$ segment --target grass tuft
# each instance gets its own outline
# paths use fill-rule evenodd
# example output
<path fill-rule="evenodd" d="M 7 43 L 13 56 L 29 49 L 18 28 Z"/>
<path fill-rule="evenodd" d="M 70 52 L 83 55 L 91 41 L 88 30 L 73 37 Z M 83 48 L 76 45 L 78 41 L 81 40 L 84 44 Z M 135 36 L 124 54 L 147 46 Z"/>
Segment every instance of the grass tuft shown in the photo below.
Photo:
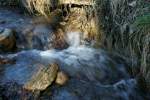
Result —
<path fill-rule="evenodd" d="M 34 11 L 36 11 L 41 14 L 45 16 L 47 16 L 51 11 L 51 9 L 55 7 L 56 5 L 57 7 L 58 1 L 59 0 L 21 0 L 21 3 L 27 8 L 29 12 L 34 13 Z"/>
<path fill-rule="evenodd" d="M 140 72 L 145 79 L 144 79 L 149 87 L 150 87 L 150 27 L 150 17 L 149 12 L 150 6 L 150 2 L 139 0 L 96 0 L 96 14 L 98 22 L 99 36 L 98 42 L 100 42 L 102 46 L 103 47 L 108 50 L 113 52 L 117 52 L 122 55 L 122 56 L 127 58 L 127 60 L 131 59 L 133 66 L 140 66 Z M 133 62 L 139 62 L 137 63 L 133 64 L 135 63 Z"/>

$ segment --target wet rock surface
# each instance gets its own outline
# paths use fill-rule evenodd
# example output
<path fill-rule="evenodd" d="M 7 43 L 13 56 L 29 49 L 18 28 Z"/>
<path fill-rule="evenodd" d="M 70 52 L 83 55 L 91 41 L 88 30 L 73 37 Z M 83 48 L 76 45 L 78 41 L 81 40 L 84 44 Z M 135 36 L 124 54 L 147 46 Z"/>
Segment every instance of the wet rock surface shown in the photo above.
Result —
<path fill-rule="evenodd" d="M 13 51 L 14 51 L 14 50 L 16 46 L 16 42 L 15 35 L 13 31 L 13 30 L 5 28 L 6 29 L 2 29 L 1 27 L 0 32 L 0 52 Z"/>
<path fill-rule="evenodd" d="M 101 49 L 94 49 L 82 46 L 81 47 L 69 48 L 65 50 L 54 50 L 42 51 L 34 50 L 24 51 L 14 54 L 12 54 L 8 55 L 8 58 L 11 57 L 13 58 L 10 58 L 16 61 L 16 65 L 13 66 L 26 66 L 33 64 L 39 63 L 47 66 L 48 65 L 55 62 L 59 65 L 61 70 L 64 70 L 67 74 L 68 72 L 69 76 L 75 77 L 79 78 L 96 82 L 100 81 L 101 82 L 104 84 L 109 84 L 114 83 L 122 79 L 122 78 L 126 79 L 130 78 L 130 76 L 127 71 L 126 68 L 126 66 L 122 63 L 119 64 L 114 61 L 113 59 L 109 58 L 105 52 L 100 50 Z M 13 69 L 15 67 L 9 67 Z M 15 69 L 20 68 L 18 67 Z"/>
<path fill-rule="evenodd" d="M 142 94 L 135 89 L 135 88 L 139 89 L 136 86 L 136 81 L 134 80 L 130 81 L 130 76 L 127 71 L 126 72 L 125 66 L 121 66 L 121 64 L 118 65 L 114 63 L 112 63 L 112 59 L 108 58 L 106 53 L 104 52 L 99 52 L 100 50 L 97 51 L 86 47 L 79 47 L 73 52 L 72 48 L 66 50 L 60 51 L 51 50 L 47 51 L 39 51 L 35 50 L 27 51 L 23 51 L 16 54 L 13 54 L 7 55 L 7 58 L 10 58 L 16 61 L 14 65 L 3 65 L 1 72 L 0 79 L 1 87 L 6 88 L 4 84 L 10 83 L 14 83 L 14 81 L 17 85 L 24 84 L 27 80 L 32 85 L 29 85 L 29 89 L 33 90 L 39 88 L 38 84 L 39 80 L 41 84 L 43 84 L 42 79 L 40 79 L 36 77 L 31 78 L 33 74 L 40 76 L 45 74 L 40 68 L 41 67 L 36 66 L 36 63 L 39 63 L 45 66 L 46 66 L 55 62 L 57 62 L 60 67 L 60 69 L 67 73 L 70 77 L 71 81 L 67 82 L 65 86 L 59 87 L 54 87 L 53 91 L 49 90 L 46 94 L 41 96 L 41 98 L 50 98 L 53 100 L 63 100 L 65 99 L 80 100 L 81 97 L 84 100 L 91 98 L 90 100 L 93 98 L 96 98 L 96 100 L 103 99 L 110 100 L 112 98 L 115 100 L 119 100 L 120 98 L 124 100 L 131 100 L 128 98 L 136 98 L 137 100 L 141 100 L 143 99 Z M 29 78 L 38 83 L 36 83 L 32 84 L 32 80 L 30 82 Z M 45 89 L 45 86 L 40 85 L 40 89 Z M 139 93 L 139 97 L 136 97 L 135 93 Z M 46 96 L 50 93 L 49 92 L 52 93 L 50 96 Z M 49 78 L 44 78 L 46 83 L 47 79 Z M 122 79 L 125 80 L 129 80 L 127 81 L 121 81 Z M 87 55 L 87 53 L 89 54 L 91 55 Z M 89 62 L 88 64 L 87 66 L 87 62 Z M 39 70 L 35 72 L 35 70 Z M 9 86 L 6 87 L 9 88 Z M 51 76 L 50 74 L 49 77 Z M 102 84 L 104 85 L 99 85 Z"/>

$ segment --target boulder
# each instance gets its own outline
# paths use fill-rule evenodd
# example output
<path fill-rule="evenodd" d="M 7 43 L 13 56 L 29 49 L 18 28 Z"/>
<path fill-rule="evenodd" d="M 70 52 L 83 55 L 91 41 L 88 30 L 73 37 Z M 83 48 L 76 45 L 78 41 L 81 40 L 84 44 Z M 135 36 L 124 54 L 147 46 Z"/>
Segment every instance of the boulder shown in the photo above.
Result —
<path fill-rule="evenodd" d="M 27 84 L 24 84 L 24 88 L 28 90 L 45 90 L 48 86 L 52 84 L 52 83 L 55 79 L 57 75 L 58 65 L 56 64 L 52 64 L 48 66 L 39 65 L 35 66 L 38 68 L 38 71 L 33 73 L 33 75 L 29 78 L 31 78 L 30 80 L 25 83 Z"/>
<path fill-rule="evenodd" d="M 11 82 L 12 83 L 16 83 L 24 89 L 26 90 L 33 91 L 37 90 L 38 91 L 44 90 L 50 85 L 51 85 L 57 75 L 58 65 L 56 64 L 51 64 L 47 66 L 45 66 L 41 64 L 27 64 L 19 63 L 21 64 L 16 64 L 9 66 L 5 66 L 5 69 L 4 67 L 2 71 L 1 69 L 1 74 L 2 74 L 3 71 L 5 73 L 2 75 L 1 76 L 1 81 L 0 79 L 1 87 L 2 87 L 7 84 Z"/>
<path fill-rule="evenodd" d="M 16 41 L 13 31 L 10 29 L 4 28 L 6 29 L 1 28 L 0 31 L 0 51 L 10 51 L 14 50 L 14 49 L 16 45 Z"/>

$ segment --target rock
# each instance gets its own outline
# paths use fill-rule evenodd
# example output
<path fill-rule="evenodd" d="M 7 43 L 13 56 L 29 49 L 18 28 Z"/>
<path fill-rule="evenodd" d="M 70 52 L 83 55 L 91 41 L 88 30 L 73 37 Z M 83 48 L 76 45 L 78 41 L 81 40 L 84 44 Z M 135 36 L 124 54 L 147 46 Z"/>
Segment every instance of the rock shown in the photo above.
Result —
<path fill-rule="evenodd" d="M 13 31 L 10 29 L 9 29 L 5 28 L 7 29 L 2 29 L 0 33 L 0 51 L 10 51 L 14 50 L 14 49 L 16 45 L 16 41 Z"/>
<path fill-rule="evenodd" d="M 69 79 L 67 74 L 61 71 L 57 73 L 57 77 L 56 78 L 55 83 L 59 85 L 64 85 L 68 80 Z"/>
<path fill-rule="evenodd" d="M 58 66 L 57 64 L 53 64 L 46 66 L 45 66 L 41 64 L 27 64 L 19 63 L 21 64 L 16 64 L 9 66 L 8 65 L 4 67 L 3 71 L 0 73 L 5 72 L 5 74 L 1 75 L 1 78 L 0 83 L 3 84 L 7 84 L 9 82 L 16 83 L 26 90 L 33 91 L 37 90 L 40 91 L 45 89 L 50 85 L 51 85 L 54 80 L 55 79 L 57 74 Z M 2 86 L 3 88 L 3 85 Z"/>
<path fill-rule="evenodd" d="M 28 90 L 33 90 L 31 91 L 36 90 L 44 90 L 50 85 L 51 85 L 55 78 L 57 74 L 58 66 L 57 64 L 52 64 L 46 67 L 42 65 L 38 65 L 39 67 L 38 71 L 34 74 L 33 75 L 29 81 L 24 85 L 24 88 Z"/>
<path fill-rule="evenodd" d="M 5 58 L 1 58 L 0 56 L 0 65 L 3 64 L 14 64 L 15 62 L 15 61 Z"/>

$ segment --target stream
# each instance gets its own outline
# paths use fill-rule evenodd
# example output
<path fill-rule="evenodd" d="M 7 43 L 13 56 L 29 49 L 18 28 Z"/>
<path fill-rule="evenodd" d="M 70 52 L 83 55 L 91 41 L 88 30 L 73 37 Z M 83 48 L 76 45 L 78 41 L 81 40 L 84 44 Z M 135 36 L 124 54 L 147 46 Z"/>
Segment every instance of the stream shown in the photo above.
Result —
<path fill-rule="evenodd" d="M 19 10 L 13 9 L 12 10 L 4 8 L 0 8 L 0 29 L 4 29 L 7 28 L 12 29 L 16 31 L 16 44 L 19 49 L 13 52 L 6 53 L 2 53 L 1 56 L 9 59 L 15 61 L 15 63 L 8 64 L 4 64 L 0 65 L 0 100 L 8 99 L 9 100 L 18 100 L 22 99 L 30 100 L 34 99 L 45 100 L 144 100 L 148 98 L 148 96 L 142 92 L 138 86 L 136 79 L 128 72 L 131 67 L 124 59 L 114 54 L 111 54 L 99 48 L 97 49 L 90 46 L 79 43 L 83 40 L 81 40 L 79 32 L 74 32 L 66 33 L 66 40 L 69 45 L 69 47 L 62 50 L 58 50 L 53 48 L 44 50 L 37 49 L 36 47 L 31 49 L 25 49 L 25 46 L 22 47 L 22 45 L 26 44 L 22 36 L 23 32 L 22 32 L 30 23 L 31 17 L 27 15 L 23 15 Z M 41 64 L 47 66 L 56 62 L 59 66 L 59 70 L 65 71 L 69 77 L 69 81 L 63 86 L 60 86 L 53 83 L 45 89 L 39 92 L 38 90 L 34 92 L 24 93 L 22 95 L 22 86 L 28 82 L 36 71 L 40 68 L 35 65 Z M 41 36 L 41 40 L 45 37 Z M 46 33 L 46 40 L 48 36 Z M 43 44 L 48 42 L 42 42 Z"/>

